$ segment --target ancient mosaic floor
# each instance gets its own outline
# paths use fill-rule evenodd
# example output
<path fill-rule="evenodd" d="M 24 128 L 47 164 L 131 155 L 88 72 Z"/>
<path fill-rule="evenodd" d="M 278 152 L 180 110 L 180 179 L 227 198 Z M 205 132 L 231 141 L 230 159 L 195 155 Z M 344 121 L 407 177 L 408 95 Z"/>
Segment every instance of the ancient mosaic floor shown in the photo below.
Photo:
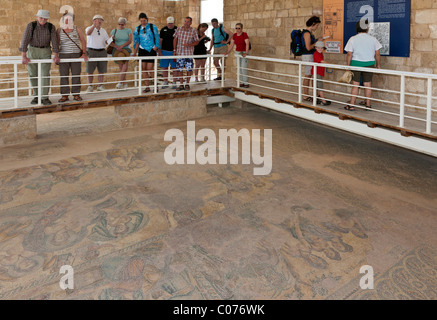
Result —
<path fill-rule="evenodd" d="M 165 131 L 170 128 L 186 129 L 186 122 L 84 136 L 44 139 L 33 145 L 0 149 L 0 299 L 437 299 L 437 159 L 429 157 L 271 112 L 251 109 L 196 120 L 196 128 L 273 129 L 273 170 L 269 176 L 253 176 L 253 165 L 190 165 L 168 166 L 163 159 Z M 361 265 L 371 265 L 375 273 L 375 290 L 361 290 L 359 285 Z M 75 285 L 73 290 L 61 290 L 59 269 L 63 265 L 73 265 Z"/>

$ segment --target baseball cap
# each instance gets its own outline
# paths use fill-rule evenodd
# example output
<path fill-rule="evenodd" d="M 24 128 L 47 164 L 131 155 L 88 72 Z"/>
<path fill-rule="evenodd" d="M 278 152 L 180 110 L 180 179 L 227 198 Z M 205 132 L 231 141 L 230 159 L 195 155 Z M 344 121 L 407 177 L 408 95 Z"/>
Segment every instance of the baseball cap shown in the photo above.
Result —
<path fill-rule="evenodd" d="M 175 20 L 174 17 L 170 16 L 167 18 L 167 23 L 174 23 Z"/>

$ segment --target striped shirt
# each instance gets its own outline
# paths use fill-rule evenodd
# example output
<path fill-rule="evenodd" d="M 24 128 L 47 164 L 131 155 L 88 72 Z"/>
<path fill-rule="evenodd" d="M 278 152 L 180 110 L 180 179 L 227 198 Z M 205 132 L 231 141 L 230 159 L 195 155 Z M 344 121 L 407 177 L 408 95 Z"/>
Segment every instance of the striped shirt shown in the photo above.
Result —
<path fill-rule="evenodd" d="M 28 45 L 35 47 L 50 47 L 50 41 L 51 43 L 53 52 L 58 53 L 59 51 L 59 46 L 57 37 L 56 32 L 56 27 L 53 25 L 51 32 L 49 33 L 48 22 L 41 26 L 37 21 L 35 29 L 33 33 L 33 38 L 32 35 L 32 22 L 27 25 L 24 33 L 22 38 L 21 45 L 19 49 L 22 52 L 27 52 L 28 48 Z"/>
<path fill-rule="evenodd" d="M 79 53 L 83 51 L 80 49 L 80 38 L 76 28 L 76 26 L 75 25 L 73 31 L 68 33 L 68 36 L 65 34 L 64 30 L 60 29 L 60 53 L 70 54 L 71 53 Z M 69 36 L 71 40 L 67 37 Z"/>
<path fill-rule="evenodd" d="M 174 37 L 178 39 L 177 43 L 176 54 L 179 55 L 193 55 L 194 51 L 194 46 L 184 46 L 187 44 L 191 44 L 199 40 L 198 34 L 197 30 L 191 27 L 187 28 L 183 27 L 178 27 L 174 35 Z"/>

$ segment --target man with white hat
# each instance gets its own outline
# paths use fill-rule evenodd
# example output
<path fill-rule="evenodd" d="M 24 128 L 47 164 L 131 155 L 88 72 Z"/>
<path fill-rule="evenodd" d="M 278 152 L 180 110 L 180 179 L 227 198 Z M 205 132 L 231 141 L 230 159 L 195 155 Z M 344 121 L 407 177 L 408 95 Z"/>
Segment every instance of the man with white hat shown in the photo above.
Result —
<path fill-rule="evenodd" d="M 92 20 L 93 20 L 93 24 L 86 28 L 87 42 L 87 52 L 89 58 L 96 58 L 107 57 L 106 46 L 110 42 L 109 40 L 111 39 L 105 29 L 101 27 L 104 20 L 101 15 L 95 15 Z M 104 79 L 104 75 L 107 71 L 107 61 L 88 61 L 86 64 L 86 71 L 88 74 L 88 81 L 89 85 L 86 92 L 93 92 L 93 85 L 92 87 L 93 80 L 93 74 L 96 68 L 98 69 L 98 84 L 97 91 L 104 91 L 103 83 Z"/>
<path fill-rule="evenodd" d="M 37 21 L 32 22 L 27 25 L 21 41 L 21 45 L 19 49 L 22 53 L 22 63 L 27 65 L 34 98 L 31 102 L 31 104 L 38 104 L 38 64 L 34 63 L 29 64 L 30 60 L 47 59 L 51 59 L 52 49 L 54 53 L 53 61 L 58 64 L 60 60 L 58 55 L 59 51 L 59 45 L 56 33 L 56 29 L 54 25 L 47 22 L 50 17 L 49 11 L 40 9 L 36 15 Z M 41 101 L 44 105 L 48 105 L 52 104 L 48 97 L 50 81 L 49 77 L 50 75 L 51 63 L 45 63 L 41 65 L 42 88 L 41 97 Z"/>
<path fill-rule="evenodd" d="M 161 50 L 162 56 L 173 56 L 174 47 L 173 46 L 173 37 L 175 32 L 177 28 L 174 23 L 174 17 L 171 16 L 167 18 L 167 26 L 163 27 L 160 31 L 160 36 Z M 176 62 L 171 59 L 161 59 L 160 62 L 160 67 L 163 68 L 163 73 L 164 83 L 162 89 L 168 88 L 168 67 L 170 66 L 171 70 L 176 68 Z M 176 88 L 176 82 L 173 87 Z"/>

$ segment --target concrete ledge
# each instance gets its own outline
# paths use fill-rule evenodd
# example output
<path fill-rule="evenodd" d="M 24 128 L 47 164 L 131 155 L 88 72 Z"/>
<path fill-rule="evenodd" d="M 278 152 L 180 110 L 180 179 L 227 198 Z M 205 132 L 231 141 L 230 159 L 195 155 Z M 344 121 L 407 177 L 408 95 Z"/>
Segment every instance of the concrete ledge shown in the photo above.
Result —
<path fill-rule="evenodd" d="M 35 139 L 37 134 L 36 115 L 30 115 L 26 116 L 12 118 L 0 119 L 0 146 L 18 144 L 27 142 L 31 141 Z"/>
<path fill-rule="evenodd" d="M 139 127 L 156 124 L 193 119 L 205 116 L 207 112 L 206 102 L 208 98 L 205 96 L 196 96 L 177 99 L 134 103 L 115 106 L 115 122 L 122 128 L 128 128 Z"/>

